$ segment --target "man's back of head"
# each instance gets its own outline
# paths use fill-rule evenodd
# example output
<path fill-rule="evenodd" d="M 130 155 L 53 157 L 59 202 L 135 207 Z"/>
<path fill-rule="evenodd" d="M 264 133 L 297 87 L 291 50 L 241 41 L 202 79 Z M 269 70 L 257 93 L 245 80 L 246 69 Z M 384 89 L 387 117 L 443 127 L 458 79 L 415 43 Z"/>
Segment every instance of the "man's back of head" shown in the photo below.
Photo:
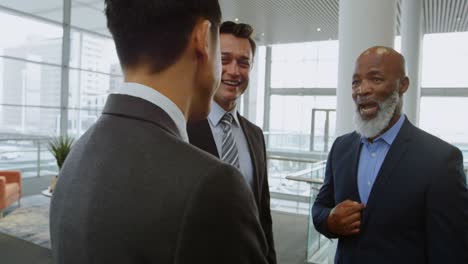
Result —
<path fill-rule="evenodd" d="M 159 72 L 167 68 L 177 60 L 187 46 L 188 40 L 194 26 L 199 19 L 206 19 L 211 22 L 213 31 L 217 30 L 221 20 L 221 11 L 217 0 L 187 0 L 183 1 L 165 0 L 105 0 L 106 6 L 105 13 L 107 17 L 107 25 L 114 39 L 117 51 L 122 67 L 130 67 L 140 64 L 149 64 L 153 72 Z"/>
<path fill-rule="evenodd" d="M 107 25 L 114 39 L 118 56 L 123 70 L 126 82 L 139 83 L 156 90 L 168 98 L 177 105 L 187 119 L 198 119 L 206 117 L 209 111 L 210 102 L 220 80 L 219 35 L 219 26 L 221 22 L 221 12 L 218 0 L 131 0 L 105 0 L 106 6 Z"/>

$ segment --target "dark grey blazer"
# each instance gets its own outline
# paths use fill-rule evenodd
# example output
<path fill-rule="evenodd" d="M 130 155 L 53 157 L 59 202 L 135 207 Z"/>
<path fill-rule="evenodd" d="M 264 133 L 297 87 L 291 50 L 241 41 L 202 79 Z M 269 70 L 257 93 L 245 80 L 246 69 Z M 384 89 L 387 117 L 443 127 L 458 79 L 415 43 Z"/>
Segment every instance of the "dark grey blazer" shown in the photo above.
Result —
<path fill-rule="evenodd" d="M 272 221 L 270 207 L 270 196 L 268 180 L 267 167 L 266 151 L 263 133 L 261 129 L 249 121 L 238 113 L 239 122 L 247 141 L 254 170 L 254 188 L 253 192 L 258 206 L 261 224 L 267 239 L 269 251 L 268 252 L 268 260 L 270 264 L 276 264 L 276 255 L 273 236 L 272 225 Z M 220 156 L 218 152 L 208 120 L 205 119 L 201 121 L 188 123 L 187 127 L 190 143 L 209 153 L 218 158 Z"/>
<path fill-rule="evenodd" d="M 413 126 L 410 121 L 406 120 L 391 146 L 374 184 L 366 208 L 362 211 L 361 233 L 353 236 L 339 237 L 335 263 L 367 264 L 404 263 L 412 264 L 427 263 L 468 263 L 468 191 L 462 163 L 462 155 L 459 149 Z M 326 222 L 331 209 L 337 204 L 347 199 L 360 201 L 357 183 L 357 175 L 359 155 L 361 149 L 360 136 L 355 132 L 336 139 L 328 158 L 324 183 L 317 197 L 312 210 L 314 224 L 317 230 L 328 237 L 337 237 L 327 230 Z"/>
<path fill-rule="evenodd" d="M 50 223 L 53 259 L 56 264 L 127 263 L 266 263 L 267 245 L 260 223 L 254 197 L 238 171 L 181 140 L 175 124 L 162 109 L 142 99 L 125 95 L 109 95 L 102 117 L 76 142 L 63 167 L 51 203 Z"/>

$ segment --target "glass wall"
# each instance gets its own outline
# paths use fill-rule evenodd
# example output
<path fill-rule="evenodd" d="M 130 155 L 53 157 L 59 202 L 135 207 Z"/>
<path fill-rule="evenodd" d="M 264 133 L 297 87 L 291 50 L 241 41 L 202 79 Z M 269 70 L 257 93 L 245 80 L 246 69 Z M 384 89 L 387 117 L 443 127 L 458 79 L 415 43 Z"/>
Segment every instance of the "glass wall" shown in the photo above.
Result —
<path fill-rule="evenodd" d="M 422 71 L 422 81 L 423 93 L 425 88 L 438 91 L 421 98 L 420 111 L 420 127 L 433 134 L 459 147 L 463 151 L 465 160 L 468 161 L 468 122 L 465 122 L 468 112 L 468 76 L 465 65 L 468 60 L 468 32 L 456 32 L 454 33 L 432 34 L 425 35 L 424 39 L 424 43 Z M 456 97 L 449 94 L 450 91 L 458 93 Z"/>
<path fill-rule="evenodd" d="M 333 141 L 335 129 L 335 122 L 336 96 L 292 96 L 272 95 L 271 102 L 269 140 L 269 149 L 273 150 L 294 151 L 322 151 L 325 139 L 326 110 L 333 110 L 329 117 L 329 133 L 330 141 Z M 314 146 L 311 146 L 311 133 L 314 133 L 315 142 Z M 315 119 L 311 116 L 315 110 Z"/>
<path fill-rule="evenodd" d="M 421 104 L 420 127 L 425 130 L 430 131 L 437 136 L 442 137 L 446 140 L 455 144 L 464 144 L 468 143 L 468 122 L 464 122 L 461 120 L 467 120 L 468 108 L 468 97 L 462 97 L 458 98 L 452 97 L 422 97 Z"/>
<path fill-rule="evenodd" d="M 323 41 L 317 42 L 300 43 L 277 45 L 272 46 L 271 84 L 271 88 L 336 88 L 337 84 L 338 58 L 338 41 Z"/>
<path fill-rule="evenodd" d="M 338 41 L 331 41 L 285 44 L 271 46 L 271 68 L 269 93 L 271 93 L 269 111 L 266 116 L 269 120 L 269 126 L 267 130 L 268 142 L 268 147 L 271 151 L 290 152 L 327 152 L 334 138 L 336 100 L 335 93 L 337 82 L 338 60 Z M 317 93 L 318 89 L 327 92 Z"/>
<path fill-rule="evenodd" d="M 9 37 L 0 40 L 0 169 L 21 169 L 25 177 L 56 173 L 57 169 L 53 158 L 47 150 L 47 144 L 51 138 L 60 135 L 64 112 L 68 117 L 66 124 L 68 134 L 77 137 L 86 131 L 99 117 L 108 94 L 113 91 L 122 83 L 123 79 L 114 44 L 106 27 L 103 11 L 105 1 L 80 0 L 71 2 L 71 30 L 68 42 L 64 43 L 63 6 L 64 0 L 31 1 L 13 1 L 1 0 L 0 5 L 0 23 L 5 26 L 0 27 L 0 35 Z M 69 49 L 69 67 L 63 65 L 62 48 Z M 62 97 L 67 92 L 69 102 L 63 106 Z M 62 83 L 62 77 L 68 73 L 68 83 Z M 49 7 L 45 11 L 44 6 Z"/>
<path fill-rule="evenodd" d="M 265 84 L 265 100 L 260 99 L 267 104 L 258 111 L 266 110 L 263 117 L 267 119 L 265 133 L 268 150 L 271 156 L 282 156 L 290 161 L 274 160 L 269 161 L 272 197 L 282 194 L 293 194 L 300 198 L 307 188 L 287 179 L 286 176 L 301 172 L 304 168 L 290 165 L 299 164 L 295 159 L 308 158 L 314 162 L 325 159 L 335 137 L 337 68 L 338 62 L 338 41 L 323 41 L 319 42 L 284 44 L 261 48 L 270 50 L 271 57 L 266 56 L 265 61 L 271 64 L 271 72 L 257 74 L 257 83 Z M 468 122 L 464 122 L 468 113 L 468 75 L 463 72 L 466 67 L 462 67 L 468 59 L 468 32 L 463 33 L 437 34 L 426 35 L 423 40 L 422 77 L 422 95 L 420 105 L 420 127 L 425 130 L 459 147 L 464 154 L 465 161 L 468 165 Z M 395 41 L 395 49 L 401 52 L 401 36 L 396 36 Z M 458 89 L 457 96 L 447 96 L 453 93 L 453 89 Z M 271 78 L 263 82 L 263 78 Z M 445 52 L 440 52 L 442 47 Z"/>
<path fill-rule="evenodd" d="M 2 13 L 0 8 L 0 20 L 3 26 L 0 29 L 0 35 L 9 37 L 3 37 L 0 43 L 0 56 L 19 58 L 40 63 L 46 63 L 61 64 L 61 59 L 63 30 L 60 26 L 43 22 L 33 19 L 24 17 L 16 16 L 12 14 L 3 12 Z"/>
<path fill-rule="evenodd" d="M 71 52 L 70 61 L 69 80 L 69 105 L 70 111 L 68 115 L 69 121 L 69 125 L 68 129 L 70 134 L 77 136 L 81 135 L 85 131 L 97 120 L 105 103 L 106 98 L 109 93 L 116 90 L 123 81 L 122 74 L 115 48 L 113 40 L 109 38 L 73 30 L 71 37 Z"/>
<path fill-rule="evenodd" d="M 468 88 L 468 77 L 466 63 L 468 60 L 468 32 L 461 32 L 457 33 L 427 34 L 424 38 L 424 45 L 422 61 L 422 87 L 427 88 L 435 87 L 436 88 Z"/>
<path fill-rule="evenodd" d="M 336 109 L 336 94 L 338 59 L 338 41 L 322 41 L 316 42 L 284 44 L 270 46 L 271 52 L 271 69 L 270 80 L 270 87 L 266 87 L 269 97 L 269 107 L 265 107 L 269 112 L 265 114 L 268 126 L 265 130 L 268 137 L 268 146 L 271 150 L 293 151 L 298 152 L 319 150 L 324 144 L 324 130 L 323 113 L 319 113 L 313 126 L 312 113 L 313 109 Z M 468 128 L 459 122 L 449 122 L 443 120 L 453 120 L 442 117 L 456 116 L 463 120 L 463 116 L 468 114 L 464 106 L 468 93 L 468 77 L 464 66 L 468 58 L 468 32 L 458 32 L 439 34 L 425 34 L 423 41 L 422 66 L 422 93 L 420 115 L 420 127 L 462 148 L 468 144 Z M 334 113 L 329 115 L 329 136 L 333 138 L 335 118 Z M 395 49 L 401 52 L 401 36 L 396 36 L 395 41 Z M 449 97 L 446 91 L 455 88 L 459 89 L 457 97 Z M 317 147 L 311 146 L 311 135 L 318 137 L 313 144 L 322 141 Z"/>
<path fill-rule="evenodd" d="M 21 169 L 24 178 L 44 174 L 56 173 L 56 166 L 53 158 L 46 149 L 46 138 L 57 135 L 60 125 L 61 61 L 63 30 L 59 25 L 42 22 L 38 20 L 5 12 L 0 11 L 0 24 L 9 26 L 0 26 L 0 34 L 9 38 L 2 38 L 0 45 L 0 169 Z M 21 7 L 12 3 L 10 7 Z"/>

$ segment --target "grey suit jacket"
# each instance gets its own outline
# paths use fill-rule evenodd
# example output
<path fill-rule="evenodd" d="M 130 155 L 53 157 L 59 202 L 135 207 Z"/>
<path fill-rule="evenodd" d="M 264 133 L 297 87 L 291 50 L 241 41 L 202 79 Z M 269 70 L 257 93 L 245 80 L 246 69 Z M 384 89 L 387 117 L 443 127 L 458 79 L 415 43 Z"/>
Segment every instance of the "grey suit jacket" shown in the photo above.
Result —
<path fill-rule="evenodd" d="M 252 162 L 254 169 L 254 186 L 253 193 L 255 197 L 259 211 L 260 221 L 268 243 L 268 258 L 269 264 L 277 264 L 272 227 L 272 220 L 270 208 L 270 196 L 267 169 L 267 162 L 266 149 L 262 130 L 239 114 L 238 115 L 241 127 L 247 141 Z M 189 122 L 187 125 L 187 131 L 190 139 L 190 143 L 218 158 L 219 156 L 211 129 L 207 119 L 196 122 Z"/>
<path fill-rule="evenodd" d="M 62 169 L 51 203 L 50 223 L 53 259 L 57 263 L 76 264 L 103 263 L 266 263 L 267 245 L 259 220 L 258 212 L 253 195 L 241 175 L 233 168 L 181 140 L 174 123 L 162 109 L 144 100 L 126 95 L 109 95 L 102 117 L 75 143 Z"/>

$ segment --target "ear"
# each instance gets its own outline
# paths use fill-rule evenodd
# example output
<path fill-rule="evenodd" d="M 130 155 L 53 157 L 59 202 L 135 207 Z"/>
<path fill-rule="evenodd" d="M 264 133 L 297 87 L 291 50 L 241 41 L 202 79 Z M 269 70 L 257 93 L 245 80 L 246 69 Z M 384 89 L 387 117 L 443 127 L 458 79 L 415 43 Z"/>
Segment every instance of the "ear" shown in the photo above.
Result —
<path fill-rule="evenodd" d="M 406 76 L 400 81 L 399 94 L 402 95 L 408 90 L 410 82 L 408 77 Z"/>
<path fill-rule="evenodd" d="M 204 60 L 208 60 L 208 59 L 210 55 L 210 47 L 212 44 L 211 28 L 211 24 L 212 23 L 207 20 L 199 20 L 195 25 L 193 33 L 194 40 L 195 50 L 198 56 Z"/>

